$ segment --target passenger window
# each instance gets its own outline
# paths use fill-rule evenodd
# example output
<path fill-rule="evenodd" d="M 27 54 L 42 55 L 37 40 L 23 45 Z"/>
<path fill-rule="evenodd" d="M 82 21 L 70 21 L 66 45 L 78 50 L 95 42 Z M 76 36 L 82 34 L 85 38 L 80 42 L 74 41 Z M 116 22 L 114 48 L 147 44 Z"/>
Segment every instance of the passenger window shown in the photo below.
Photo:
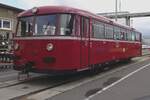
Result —
<path fill-rule="evenodd" d="M 113 39 L 113 26 L 111 25 L 106 24 L 105 27 L 105 37 L 108 39 Z"/>
<path fill-rule="evenodd" d="M 96 21 L 93 21 L 92 26 L 92 31 L 94 35 L 95 38 L 104 38 L 104 24 L 100 22 Z"/>
<path fill-rule="evenodd" d="M 81 36 L 83 36 L 85 32 L 84 31 L 84 19 L 85 18 L 81 17 L 81 23 L 80 21 L 81 27 L 80 26 Z"/>
<path fill-rule="evenodd" d="M 84 37 L 88 37 L 89 31 L 89 19 L 84 17 L 81 17 L 81 35 Z"/>
<path fill-rule="evenodd" d="M 124 40 L 125 36 L 124 37 L 125 33 L 124 35 L 124 29 L 122 28 L 119 30 L 121 31 L 120 34 L 120 39 L 123 40 Z"/>
<path fill-rule="evenodd" d="M 80 16 L 76 15 L 75 20 L 75 36 L 80 37 Z"/>
<path fill-rule="evenodd" d="M 116 40 L 120 40 L 121 37 L 120 34 L 121 36 L 120 32 L 120 28 L 118 27 L 114 27 L 114 39 Z"/>
<path fill-rule="evenodd" d="M 128 32 L 124 31 L 124 40 L 127 40 L 127 33 Z"/>
<path fill-rule="evenodd" d="M 132 41 L 135 41 L 135 32 L 132 32 Z"/>
<path fill-rule="evenodd" d="M 85 33 L 89 33 L 89 19 L 85 18 L 85 24 L 84 22 L 85 28 L 84 29 Z"/>
<path fill-rule="evenodd" d="M 140 41 L 140 34 L 138 33 L 136 33 L 136 40 L 139 41 Z"/>
<path fill-rule="evenodd" d="M 132 39 L 132 35 L 131 31 L 128 30 L 127 33 L 127 38 L 130 42 Z"/>

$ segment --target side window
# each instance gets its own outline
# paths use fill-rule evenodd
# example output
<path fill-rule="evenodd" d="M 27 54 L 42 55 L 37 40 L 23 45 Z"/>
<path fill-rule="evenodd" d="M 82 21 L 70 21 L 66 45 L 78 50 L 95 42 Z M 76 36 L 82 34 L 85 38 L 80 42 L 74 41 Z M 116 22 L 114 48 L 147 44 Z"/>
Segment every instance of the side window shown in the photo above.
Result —
<path fill-rule="evenodd" d="M 34 30 L 33 26 L 34 27 L 33 23 L 33 19 L 35 18 L 32 17 L 28 17 L 24 18 L 20 18 L 19 20 L 19 23 L 21 31 L 21 34 L 20 33 L 16 35 L 19 36 L 21 36 L 19 35 L 24 36 L 32 36 L 34 31 Z"/>
<path fill-rule="evenodd" d="M 81 36 L 86 37 L 88 37 L 89 31 L 89 19 L 84 17 L 81 17 L 81 26 L 80 30 L 81 32 Z"/>
<path fill-rule="evenodd" d="M 105 27 L 105 38 L 109 39 L 113 39 L 113 26 L 111 25 L 106 24 Z"/>
<path fill-rule="evenodd" d="M 121 28 L 120 39 L 123 40 L 127 40 L 127 34 L 126 30 L 127 29 Z"/>
<path fill-rule="evenodd" d="M 132 40 L 132 35 L 131 31 L 128 30 L 127 33 L 127 40 L 130 41 Z"/>
<path fill-rule="evenodd" d="M 127 40 L 127 30 L 124 29 L 124 40 Z"/>
<path fill-rule="evenodd" d="M 120 40 L 121 39 L 120 32 L 120 28 L 118 27 L 114 27 L 114 39 L 116 40 Z"/>
<path fill-rule="evenodd" d="M 81 17 L 80 26 L 80 30 L 81 36 L 83 36 L 85 32 L 84 31 L 84 19 L 85 18 Z"/>
<path fill-rule="evenodd" d="M 74 30 L 73 31 L 74 21 L 74 15 L 68 14 L 62 14 L 60 17 L 60 22 L 61 20 L 60 25 L 60 31 L 61 35 L 65 35 L 68 36 L 72 35 L 72 34 Z"/>
<path fill-rule="evenodd" d="M 89 19 L 87 18 L 85 18 L 85 23 L 84 24 L 85 26 L 84 31 L 87 33 L 89 33 Z"/>
<path fill-rule="evenodd" d="M 80 37 L 80 16 L 76 15 L 75 18 L 75 36 Z"/>
<path fill-rule="evenodd" d="M 135 32 L 132 32 L 132 37 L 131 35 L 132 41 L 135 41 Z"/>
<path fill-rule="evenodd" d="M 96 21 L 93 20 L 92 25 L 92 31 L 94 35 L 95 38 L 104 38 L 104 24 L 100 22 Z"/>
<path fill-rule="evenodd" d="M 136 40 L 136 41 L 140 41 L 140 33 L 136 33 L 136 38 L 135 36 Z"/>
<path fill-rule="evenodd" d="M 122 40 L 126 40 L 127 36 L 126 31 L 125 29 L 121 29 L 121 36 Z"/>

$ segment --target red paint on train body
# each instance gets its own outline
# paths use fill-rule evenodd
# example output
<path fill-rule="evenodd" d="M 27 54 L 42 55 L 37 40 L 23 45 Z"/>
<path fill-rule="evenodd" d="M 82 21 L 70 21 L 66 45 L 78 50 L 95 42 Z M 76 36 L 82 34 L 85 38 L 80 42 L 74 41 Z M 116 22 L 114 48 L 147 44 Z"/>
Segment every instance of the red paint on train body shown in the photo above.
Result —
<path fill-rule="evenodd" d="M 34 14 L 33 9 L 24 12 L 18 15 L 18 22 L 16 35 L 14 38 L 14 59 L 15 57 L 14 64 L 14 69 L 19 70 L 29 69 L 29 71 L 44 73 L 61 72 L 70 72 L 75 71 L 75 72 L 89 69 L 95 65 L 109 62 L 118 60 L 129 59 L 133 57 L 140 56 L 141 54 L 141 34 L 132 28 L 124 26 L 117 24 L 106 18 L 95 15 L 86 11 L 81 10 L 67 7 L 47 6 L 45 7 L 34 8 L 35 12 Z M 104 26 L 104 33 L 100 33 L 100 25 Z M 107 32 L 107 25 L 112 25 L 108 29 L 108 33 Z M 98 25 L 97 23 L 92 21 L 94 20 L 98 21 Z M 110 35 L 106 35 L 109 33 L 110 31 Z M 111 33 L 111 28 L 113 29 Z M 49 33 L 51 35 L 46 35 Z"/>

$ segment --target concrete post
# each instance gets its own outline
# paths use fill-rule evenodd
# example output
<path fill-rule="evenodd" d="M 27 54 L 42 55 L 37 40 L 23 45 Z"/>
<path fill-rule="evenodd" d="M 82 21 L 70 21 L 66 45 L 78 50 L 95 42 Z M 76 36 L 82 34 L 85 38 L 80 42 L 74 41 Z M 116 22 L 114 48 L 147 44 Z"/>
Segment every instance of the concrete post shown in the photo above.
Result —
<path fill-rule="evenodd" d="M 126 19 L 126 25 L 130 26 L 130 17 L 128 16 L 124 19 Z"/>

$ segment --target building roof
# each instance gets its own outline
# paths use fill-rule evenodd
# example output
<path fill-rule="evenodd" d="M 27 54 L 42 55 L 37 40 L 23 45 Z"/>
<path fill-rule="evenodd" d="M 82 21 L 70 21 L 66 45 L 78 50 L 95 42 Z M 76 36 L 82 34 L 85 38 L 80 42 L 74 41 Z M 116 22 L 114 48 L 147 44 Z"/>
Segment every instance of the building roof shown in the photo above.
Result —
<path fill-rule="evenodd" d="M 25 11 L 22 9 L 18 8 L 7 5 L 0 3 L 0 7 L 13 10 L 19 12 Z"/>

